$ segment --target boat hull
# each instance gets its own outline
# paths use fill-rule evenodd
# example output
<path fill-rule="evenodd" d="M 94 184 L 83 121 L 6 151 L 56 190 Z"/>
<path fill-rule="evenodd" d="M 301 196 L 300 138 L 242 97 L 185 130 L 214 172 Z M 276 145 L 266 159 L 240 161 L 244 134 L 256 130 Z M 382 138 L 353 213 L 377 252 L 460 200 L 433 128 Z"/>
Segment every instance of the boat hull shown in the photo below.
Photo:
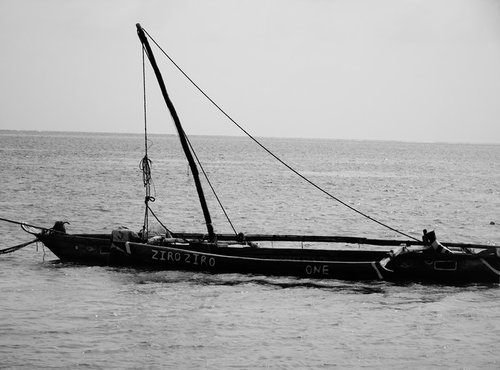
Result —
<path fill-rule="evenodd" d="M 237 273 L 256 274 L 276 276 L 293 276 L 305 278 L 327 278 L 354 280 L 373 280 L 382 278 L 377 260 L 384 256 L 384 253 L 356 251 L 307 251 L 299 249 L 280 249 L 241 247 L 215 247 L 208 245 L 200 244 L 164 246 L 151 246 L 146 244 L 127 242 L 124 249 L 126 256 L 133 264 L 156 268 L 154 269 L 205 271 L 215 273 Z"/>
<path fill-rule="evenodd" d="M 462 253 L 442 255 L 436 253 L 410 252 L 391 258 L 389 252 L 358 250 L 326 250 L 283 248 L 258 248 L 247 246 L 228 246 L 201 241 L 180 241 L 164 242 L 160 245 L 142 243 L 138 240 L 116 240 L 110 235 L 102 234 L 74 235 L 58 233 L 50 233 L 37 236 L 62 261 L 95 265 L 124 266 L 160 270 L 177 270 L 200 271 L 215 273 L 233 273 L 256 274 L 275 276 L 293 276 L 301 278 L 335 279 L 348 280 L 380 280 L 404 282 L 421 282 L 451 284 L 476 283 L 500 283 L 500 258 L 495 251 L 481 254 L 468 254 Z"/>
<path fill-rule="evenodd" d="M 460 253 L 442 254 L 430 250 L 418 253 L 408 253 L 397 256 L 387 263 L 386 267 L 394 271 L 394 277 L 401 281 L 407 281 L 418 277 L 418 281 L 425 282 L 438 282 L 446 284 L 460 284 L 472 282 L 485 282 L 500 283 L 500 258 L 497 251 L 491 250 L 475 254 Z"/>
<path fill-rule="evenodd" d="M 77 234 L 73 235 L 69 234 L 55 232 L 36 234 L 36 237 L 62 261 L 79 263 L 93 265 L 110 265 L 110 249 L 112 241 L 110 234 Z"/>

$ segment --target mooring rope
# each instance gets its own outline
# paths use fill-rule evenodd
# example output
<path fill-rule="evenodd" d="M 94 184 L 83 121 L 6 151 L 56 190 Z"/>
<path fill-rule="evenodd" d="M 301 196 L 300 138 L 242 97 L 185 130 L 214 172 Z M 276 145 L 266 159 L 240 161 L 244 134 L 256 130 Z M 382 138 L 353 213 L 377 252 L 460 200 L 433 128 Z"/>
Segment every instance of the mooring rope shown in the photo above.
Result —
<path fill-rule="evenodd" d="M 3 249 L 0 250 L 0 255 L 3 254 L 11 253 L 16 251 L 29 245 L 38 241 L 38 239 L 34 239 L 34 240 L 27 242 L 11 247 Z"/>
<path fill-rule="evenodd" d="M 11 253 L 27 246 L 38 241 L 38 239 L 34 239 L 34 240 L 27 242 L 11 247 L 6 248 L 0 250 L 0 255 L 3 254 Z M 28 224 L 27 223 L 13 220 L 4 218 L 0 218 L 0 221 L 4 221 L 5 222 L 28 227 L 39 229 L 43 231 L 48 230 L 50 230 L 46 228 Z"/>
<path fill-rule="evenodd" d="M 24 225 L 25 226 L 34 228 L 39 229 L 43 231 L 51 230 L 51 229 L 43 227 L 33 225 L 22 222 L 9 219 L 1 218 L 0 217 L 0 221 L 8 222 L 9 223 L 16 224 L 22 226 Z"/>
<path fill-rule="evenodd" d="M 206 98 L 227 118 L 235 125 L 246 135 L 265 151 L 288 169 L 294 173 L 315 188 L 334 200 L 353 211 L 366 218 L 386 228 L 399 234 L 417 241 L 420 240 L 382 222 L 353 207 L 327 191 L 303 175 L 285 162 L 261 143 L 248 132 L 227 113 L 211 98 L 199 87 L 161 47 L 151 36 L 145 29 L 145 33 L 159 49 L 181 73 L 199 91 Z"/>

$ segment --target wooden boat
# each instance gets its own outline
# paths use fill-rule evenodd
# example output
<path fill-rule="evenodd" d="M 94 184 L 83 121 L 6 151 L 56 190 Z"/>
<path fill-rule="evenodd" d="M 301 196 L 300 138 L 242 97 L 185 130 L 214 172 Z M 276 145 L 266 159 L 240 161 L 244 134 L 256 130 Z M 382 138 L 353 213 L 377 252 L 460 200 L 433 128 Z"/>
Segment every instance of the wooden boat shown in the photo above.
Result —
<path fill-rule="evenodd" d="M 40 230 L 25 226 L 25 230 L 33 234 L 62 261 L 96 265 L 126 266 L 151 269 L 204 271 L 212 273 L 240 273 L 327 279 L 409 281 L 455 284 L 468 283 L 500 283 L 500 247 L 483 245 L 439 243 L 433 232 L 424 232 L 423 240 L 387 240 L 337 236 L 215 234 L 200 180 L 197 166 L 189 142 L 168 94 L 147 37 L 142 27 L 138 23 L 137 28 L 139 39 L 155 73 L 162 93 L 178 132 L 182 147 L 190 166 L 206 224 L 208 234 L 167 233 L 160 235 L 149 234 L 147 217 L 150 210 L 148 203 L 152 198 L 149 192 L 147 146 L 143 164 L 145 175 L 146 197 L 146 213 L 143 229 L 138 233 L 125 229 L 115 230 L 108 234 L 67 234 L 63 222 L 57 222 L 52 228 Z M 332 243 L 385 246 L 385 250 L 378 250 L 346 248 L 340 249 L 267 248 L 257 247 L 255 241 Z"/>
<path fill-rule="evenodd" d="M 433 248 L 417 247 L 413 249 L 405 245 L 419 244 L 412 241 L 403 241 L 404 246 L 395 251 L 352 249 L 333 250 L 321 249 L 277 248 L 265 248 L 255 247 L 251 241 L 273 240 L 284 241 L 296 240 L 307 241 L 334 241 L 354 242 L 357 238 L 335 237 L 259 235 L 246 235 L 244 241 L 239 242 L 229 235 L 217 235 L 217 241 L 204 240 L 201 235 L 191 234 L 180 234 L 175 238 L 158 236 L 144 242 L 138 234 L 128 230 L 115 230 L 110 234 L 67 234 L 56 227 L 34 235 L 61 260 L 92 265 L 124 266 L 163 270 L 179 270 L 202 271 L 213 273 L 244 273 L 305 278 L 356 280 L 416 281 L 449 284 L 478 283 L 500 283 L 500 257 L 495 247 L 447 243 L 446 247 L 458 249 L 451 253 L 438 253 Z M 382 240 L 364 240 L 370 244 L 379 245 L 383 244 L 394 245 L 400 241 Z M 482 250 L 475 253 L 470 252 L 471 247 Z"/>

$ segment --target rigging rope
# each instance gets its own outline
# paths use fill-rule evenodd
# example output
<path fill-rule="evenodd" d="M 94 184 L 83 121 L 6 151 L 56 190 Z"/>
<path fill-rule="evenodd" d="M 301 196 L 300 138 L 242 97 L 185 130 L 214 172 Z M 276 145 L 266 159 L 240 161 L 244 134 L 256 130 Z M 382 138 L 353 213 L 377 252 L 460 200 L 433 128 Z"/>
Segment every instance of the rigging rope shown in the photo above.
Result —
<path fill-rule="evenodd" d="M 187 135 L 184 132 L 184 134 L 192 152 L 204 176 L 221 208 L 235 235 L 239 235 L 232 223 L 223 205 L 209 179 L 191 143 Z"/>
<path fill-rule="evenodd" d="M 151 196 L 150 191 L 150 184 L 152 180 L 151 173 L 151 166 L 152 162 L 148 157 L 148 147 L 147 124 L 147 107 L 146 84 L 145 50 L 142 46 L 142 67 L 143 89 L 143 101 L 144 123 L 144 136 L 145 154 L 143 158 L 140 163 L 139 167 L 143 174 L 143 182 L 145 189 L 145 210 L 143 227 L 143 231 L 142 235 L 147 241 L 148 235 L 148 228 L 149 230 L 148 218 L 149 202 L 154 202 L 155 198 Z"/>
<path fill-rule="evenodd" d="M 145 55 L 147 51 L 143 45 L 142 50 L 143 87 L 144 111 L 144 119 L 145 141 L 145 155 L 140 164 L 140 168 L 143 173 L 143 182 L 146 189 L 146 196 L 145 200 L 146 206 L 144 221 L 143 232 L 147 239 L 148 211 L 150 211 L 159 223 L 169 232 L 170 232 L 159 220 L 148 205 L 148 201 L 154 202 L 155 198 L 150 196 L 150 189 L 149 185 L 151 178 L 151 161 L 147 156 L 147 117 L 146 94 L 146 85 L 145 62 Z M 223 212 L 235 235 L 238 234 L 233 225 L 223 205 L 207 175 L 187 135 L 183 131 L 183 134 L 191 150 L 211 189 Z"/>
<path fill-rule="evenodd" d="M 166 231 L 168 233 L 172 235 L 176 234 L 172 232 L 159 220 L 159 219 L 150 207 L 151 206 L 147 205 L 147 210 L 149 210 L 154 217 L 158 222 Z"/>
<path fill-rule="evenodd" d="M 173 234 L 161 221 L 150 207 L 149 202 L 155 202 L 155 197 L 151 196 L 151 184 L 153 184 L 151 172 L 152 161 L 148 158 L 148 142 L 147 119 L 146 71 L 146 66 L 145 57 L 146 51 L 144 45 L 142 48 L 142 67 L 143 89 L 143 100 L 144 122 L 144 132 L 145 154 L 139 165 L 139 167 L 143 175 L 143 182 L 146 194 L 145 197 L 145 210 L 143 230 L 142 234 L 144 239 L 148 239 L 149 221 L 148 215 L 149 211 L 151 214 L 161 226 L 165 229 L 166 233 L 173 235 Z"/>
<path fill-rule="evenodd" d="M 390 226 L 376 219 L 357 209 L 331 194 L 290 166 L 261 143 L 248 132 L 227 113 L 211 98 L 199 87 L 161 47 L 151 36 L 145 29 L 145 33 L 159 49 L 189 82 L 223 114 L 227 118 L 235 125 L 246 135 L 265 151 L 288 169 L 294 173 L 315 188 L 339 203 L 362 216 L 386 228 L 399 234 L 417 241 L 420 241 L 418 239 Z"/>
<path fill-rule="evenodd" d="M 145 57 L 145 51 L 143 46 L 142 49 L 142 67 L 143 89 L 143 107 L 144 119 L 145 141 L 145 154 L 147 158 L 148 143 L 147 138 L 147 109 L 146 88 L 146 78 Z"/>

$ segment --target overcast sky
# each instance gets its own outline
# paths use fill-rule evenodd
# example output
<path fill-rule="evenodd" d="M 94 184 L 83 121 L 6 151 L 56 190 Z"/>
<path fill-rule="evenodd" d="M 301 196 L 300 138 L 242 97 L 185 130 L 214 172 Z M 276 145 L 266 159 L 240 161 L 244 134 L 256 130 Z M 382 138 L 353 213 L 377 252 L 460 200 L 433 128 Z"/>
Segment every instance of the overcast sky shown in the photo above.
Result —
<path fill-rule="evenodd" d="M 449 142 L 500 143 L 500 1 L 496 0 L 204 0 L 113 0 L 0 0 L 0 43 L 2 47 L 0 62 L 0 129 L 102 132 L 143 132 L 141 48 L 134 25 L 139 22 L 190 76 L 221 106 L 252 134 L 261 136 Z M 168 64 L 162 61 L 161 66 L 170 94 L 188 134 L 239 135 L 235 127 L 219 114 Z M 149 131 L 157 133 L 175 133 L 149 68 L 148 83 Z"/>

